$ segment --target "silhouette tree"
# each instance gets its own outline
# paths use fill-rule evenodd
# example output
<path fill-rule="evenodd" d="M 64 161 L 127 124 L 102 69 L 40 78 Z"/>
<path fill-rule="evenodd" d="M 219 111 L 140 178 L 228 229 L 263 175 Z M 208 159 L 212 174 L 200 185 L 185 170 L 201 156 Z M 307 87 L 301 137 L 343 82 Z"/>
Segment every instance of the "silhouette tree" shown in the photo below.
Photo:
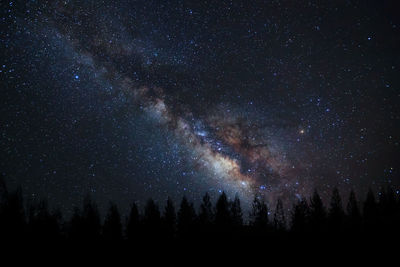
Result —
<path fill-rule="evenodd" d="M 326 211 L 321 198 L 318 193 L 317 190 L 315 190 L 310 200 L 310 219 L 309 217 L 311 230 L 315 232 L 319 232 L 325 230 L 326 218 L 327 216 Z"/>
<path fill-rule="evenodd" d="M 53 209 L 51 213 L 52 226 L 53 232 L 56 236 L 55 239 L 58 240 L 65 240 L 65 232 L 63 232 L 64 221 L 63 220 L 63 215 L 61 210 L 58 206 L 57 208 Z"/>
<path fill-rule="evenodd" d="M 143 222 L 145 238 L 149 241 L 151 242 L 156 240 L 160 238 L 161 230 L 161 221 L 159 208 L 157 204 L 155 203 L 153 199 L 149 199 L 145 205 Z"/>
<path fill-rule="evenodd" d="M 240 200 L 237 194 L 236 194 L 234 199 L 230 206 L 231 206 L 231 212 L 230 212 L 232 216 L 232 222 L 234 227 L 241 227 L 243 224 L 243 214 L 242 212 Z"/>
<path fill-rule="evenodd" d="M 393 190 L 390 186 L 387 189 L 380 194 L 379 199 L 378 208 L 379 212 L 380 226 L 381 229 L 388 233 L 391 231 L 395 231 L 397 227 L 396 226 L 397 222 L 396 217 L 396 205 L 397 207 L 396 198 Z"/>
<path fill-rule="evenodd" d="M 146 204 L 144 212 L 144 222 L 151 225 L 158 225 L 160 221 L 160 213 L 158 205 L 155 203 L 153 199 L 149 199 Z"/>
<path fill-rule="evenodd" d="M 266 230 L 269 224 L 268 209 L 268 208 L 265 202 L 261 197 L 256 195 L 254 198 L 252 205 L 252 209 L 250 215 L 250 223 L 251 225 L 259 230 L 261 229 Z"/>
<path fill-rule="evenodd" d="M 166 237 L 167 238 L 172 239 L 176 230 L 176 214 L 174 205 L 172 199 L 168 197 L 166 206 L 165 207 L 164 214 L 163 218 L 164 230 Z"/>
<path fill-rule="evenodd" d="M 82 239 L 83 234 L 84 236 L 83 230 L 84 232 L 83 223 L 83 218 L 81 210 L 77 207 L 74 207 L 73 212 L 73 214 L 69 222 L 68 236 L 67 237 L 72 240 L 77 240 Z"/>
<path fill-rule="evenodd" d="M 296 233 L 302 233 L 306 232 L 309 221 L 309 206 L 306 200 L 305 199 L 301 199 L 295 204 L 294 205 L 291 217 L 291 230 Z"/>
<path fill-rule="evenodd" d="M 204 195 L 200 208 L 199 218 L 197 217 L 193 204 L 183 197 L 177 214 L 172 200 L 168 197 L 162 218 L 158 206 L 152 199 L 148 200 L 145 206 L 143 216 L 140 216 L 137 205 L 133 203 L 128 217 L 126 221 L 126 236 L 128 240 L 138 240 L 137 244 L 141 246 L 147 242 L 166 240 L 173 241 L 176 236 L 182 238 L 181 241 L 208 242 L 215 236 L 223 240 L 233 238 L 245 238 L 250 241 L 255 241 L 264 235 L 270 237 L 277 244 L 288 239 L 301 242 L 310 241 L 315 244 L 320 244 L 325 239 L 330 241 L 329 245 L 334 244 L 338 241 L 359 240 L 363 237 L 381 238 L 400 234 L 398 226 L 400 219 L 400 203 L 391 187 L 379 193 L 379 201 L 377 202 L 371 188 L 368 192 L 361 215 L 355 193 L 351 190 L 345 213 L 343 209 L 341 197 L 338 188 L 333 188 L 329 208 L 327 212 L 318 193 L 316 190 L 310 198 L 310 206 L 305 199 L 300 199 L 293 207 L 291 214 L 291 233 L 286 232 L 286 220 L 282 201 L 278 199 L 274 213 L 273 224 L 275 232 L 270 231 L 268 206 L 260 196 L 255 196 L 253 202 L 248 225 L 243 226 L 243 217 L 240 198 L 236 195 L 233 201 L 229 201 L 224 191 L 219 197 L 214 210 L 208 194 Z M 46 201 L 41 201 L 37 204 L 30 206 L 27 221 L 20 187 L 14 192 L 8 193 L 5 183 L 0 176 L 0 228 L 1 240 L 6 244 L 13 242 L 23 242 L 25 238 L 50 244 L 63 239 L 63 229 L 67 230 L 67 239 L 78 241 L 95 242 L 102 238 L 107 241 L 123 240 L 121 218 L 117 206 L 111 203 L 105 219 L 103 227 L 101 227 L 99 212 L 96 205 L 91 199 L 89 194 L 85 197 L 82 210 L 76 207 L 67 227 L 63 228 L 61 212 L 57 211 L 50 212 Z M 329 232 L 323 234 L 325 230 Z"/>
<path fill-rule="evenodd" d="M 347 213 L 347 226 L 351 232 L 355 233 L 355 231 L 358 231 L 361 225 L 361 221 L 362 221 L 358 203 L 354 190 L 351 190 L 348 201 L 346 209 Z"/>
<path fill-rule="evenodd" d="M 207 192 L 203 197 L 202 202 L 200 206 L 199 219 L 200 223 L 203 227 L 207 227 L 211 225 L 214 219 L 214 215 L 212 207 L 212 205 L 209 194 Z"/>
<path fill-rule="evenodd" d="M 82 239 L 89 241 L 95 241 L 100 239 L 101 229 L 100 214 L 97 206 L 92 200 L 90 195 L 89 194 L 85 197 L 83 206 L 82 223 L 82 228 L 81 234 Z"/>
<path fill-rule="evenodd" d="M 372 189 L 369 189 L 366 199 L 363 206 L 363 211 L 364 225 L 366 229 L 371 230 L 375 227 L 377 227 L 378 219 L 378 206 L 373 192 Z"/>
<path fill-rule="evenodd" d="M 328 223 L 330 230 L 334 233 L 339 231 L 342 230 L 344 219 L 345 214 L 343 208 L 340 194 L 337 188 L 334 188 L 332 192 L 332 193 L 328 215 Z"/>
<path fill-rule="evenodd" d="M 392 187 L 388 187 L 386 191 L 386 195 L 385 202 L 382 203 L 382 204 L 385 208 L 385 213 L 386 215 L 391 217 L 392 216 L 396 213 L 396 197 L 394 191 Z"/>
<path fill-rule="evenodd" d="M 105 219 L 103 227 L 103 238 L 108 241 L 118 241 L 122 240 L 122 227 L 120 214 L 116 205 L 112 203 L 110 203 L 109 211 L 108 212 Z"/>
<path fill-rule="evenodd" d="M 274 226 L 275 230 L 279 231 L 283 231 L 286 230 L 286 223 L 285 214 L 283 208 L 283 204 L 281 199 L 278 199 L 277 201 L 276 208 L 274 214 Z"/>
<path fill-rule="evenodd" d="M 128 240 L 128 241 L 132 241 L 136 239 L 134 238 L 139 238 L 139 234 L 140 228 L 139 230 L 140 224 L 140 220 L 138 208 L 135 202 L 133 202 L 131 206 L 131 208 L 128 217 L 126 221 L 126 231 L 125 233 Z"/>
<path fill-rule="evenodd" d="M 216 226 L 220 229 L 225 229 L 225 230 L 232 225 L 232 219 L 230 211 L 230 206 L 226 195 L 224 191 L 222 193 L 218 199 L 216 205 L 215 218 L 215 222 Z"/>
<path fill-rule="evenodd" d="M 178 232 L 181 237 L 189 234 L 189 232 L 194 230 L 195 223 L 196 217 L 195 209 L 194 208 L 193 203 L 189 203 L 185 195 L 182 199 L 178 213 L 178 223 L 177 221 Z"/>

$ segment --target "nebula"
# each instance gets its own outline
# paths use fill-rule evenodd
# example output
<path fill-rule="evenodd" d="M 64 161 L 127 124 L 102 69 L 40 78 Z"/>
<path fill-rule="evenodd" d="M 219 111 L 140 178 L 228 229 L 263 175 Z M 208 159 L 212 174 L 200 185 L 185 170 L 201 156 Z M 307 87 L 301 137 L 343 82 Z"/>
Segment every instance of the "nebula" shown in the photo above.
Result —
<path fill-rule="evenodd" d="M 122 84 L 124 92 L 131 92 L 134 96 L 133 104 L 141 106 L 146 114 L 162 126 L 170 130 L 192 153 L 190 160 L 194 163 L 194 167 L 197 171 L 205 173 L 209 178 L 209 183 L 222 183 L 224 188 L 228 188 L 233 192 L 237 193 L 248 201 L 255 195 L 265 196 L 270 202 L 275 201 L 277 197 L 288 197 L 287 191 L 292 190 L 294 182 L 292 178 L 293 172 L 288 161 L 268 144 L 268 140 L 258 140 L 262 129 L 254 125 L 248 125 L 241 120 L 232 116 L 221 116 L 221 113 L 215 115 L 211 114 L 204 122 L 199 119 L 194 119 L 190 112 L 180 115 L 176 114 L 167 106 L 162 88 L 153 88 L 145 87 L 135 88 L 134 83 L 129 78 L 125 78 Z M 189 121 L 183 118 L 192 118 Z"/>
<path fill-rule="evenodd" d="M 194 127 L 182 118 L 172 113 L 162 98 L 162 90 L 158 88 L 157 91 L 158 96 L 154 96 L 154 91 L 142 86 L 140 89 L 130 88 L 135 96 L 135 104 L 143 105 L 146 113 L 161 125 L 168 128 L 191 150 L 193 154 L 191 158 L 196 169 L 205 173 L 209 176 L 211 180 L 222 181 L 226 187 L 231 187 L 239 193 L 247 195 L 254 194 L 254 190 L 257 186 L 257 182 L 252 175 L 243 173 L 241 169 L 238 160 L 232 158 L 227 155 L 222 153 L 221 149 L 217 149 L 213 148 L 210 142 L 205 141 L 201 138 L 205 136 L 205 132 L 195 132 Z"/>

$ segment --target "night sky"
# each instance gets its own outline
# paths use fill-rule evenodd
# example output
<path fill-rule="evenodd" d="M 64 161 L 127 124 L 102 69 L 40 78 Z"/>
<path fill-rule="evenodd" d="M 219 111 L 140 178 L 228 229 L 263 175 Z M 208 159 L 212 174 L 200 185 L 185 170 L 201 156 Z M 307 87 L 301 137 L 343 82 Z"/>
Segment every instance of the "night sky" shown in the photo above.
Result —
<path fill-rule="evenodd" d="M 363 195 L 370 187 L 378 192 L 388 185 L 400 190 L 400 19 L 397 1 L 292 1 L 98 1 L 1 1 L 0 62 L 0 170 L 11 188 L 21 185 L 26 199 L 33 200 L 43 198 L 67 212 L 80 203 L 88 191 L 102 207 L 110 200 L 125 208 L 135 199 L 140 204 L 152 197 L 162 205 L 169 195 L 178 201 L 184 194 L 197 205 L 206 191 L 215 199 L 224 190 L 231 198 L 237 193 L 246 206 L 258 193 L 270 203 L 281 197 L 286 203 L 311 194 L 317 188 L 324 200 L 329 200 L 332 189 L 337 186 L 346 197 L 351 188 Z"/>

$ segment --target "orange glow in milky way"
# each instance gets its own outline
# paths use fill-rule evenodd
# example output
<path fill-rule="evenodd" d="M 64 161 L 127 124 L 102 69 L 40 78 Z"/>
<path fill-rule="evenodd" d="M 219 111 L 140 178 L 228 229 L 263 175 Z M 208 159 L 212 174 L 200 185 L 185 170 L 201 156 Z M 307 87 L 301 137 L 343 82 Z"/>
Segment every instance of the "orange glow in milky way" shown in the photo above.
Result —
<path fill-rule="evenodd" d="M 171 131 L 191 152 L 190 160 L 194 165 L 194 169 L 208 177 L 207 183 L 231 192 L 239 193 L 245 201 L 249 201 L 254 195 L 260 193 L 270 201 L 275 201 L 277 197 L 285 197 L 285 192 L 296 182 L 292 178 L 297 176 L 297 169 L 293 169 L 287 160 L 271 148 L 266 140 L 259 138 L 260 127 L 253 125 L 249 125 L 242 119 L 237 118 L 231 114 L 227 115 L 222 112 L 211 112 L 206 120 L 209 130 L 213 132 L 215 138 L 228 147 L 237 157 L 228 152 L 217 149 L 209 142 L 202 139 L 202 135 L 195 131 L 193 127 L 184 117 L 190 115 L 189 110 L 178 115 L 169 108 L 165 100 L 165 95 L 162 88 L 136 87 L 129 78 L 124 78 L 120 84 L 122 91 L 133 96 L 135 104 L 141 106 L 146 113 L 158 123 Z M 311 187 L 303 187 L 302 194 L 308 194 L 304 190 Z M 244 162 L 249 169 L 243 169 Z"/>
<path fill-rule="evenodd" d="M 172 112 L 167 107 L 162 97 L 151 97 L 150 89 L 146 87 L 141 87 L 141 88 L 133 90 L 136 100 L 145 106 L 144 110 L 152 117 L 160 123 L 166 125 L 171 128 L 178 137 L 183 140 L 185 144 L 190 148 L 193 153 L 192 159 L 196 162 L 195 168 L 208 174 L 213 178 L 216 183 L 223 183 L 227 187 L 231 187 L 244 194 L 253 194 L 253 189 L 257 187 L 256 181 L 251 175 L 243 174 L 237 160 L 229 157 L 213 149 L 210 144 L 201 141 L 198 135 L 197 136 L 187 122 L 182 118 L 178 116 L 174 116 Z M 162 90 L 157 88 L 158 94 L 162 94 Z M 125 85 L 130 83 L 125 81 Z"/>

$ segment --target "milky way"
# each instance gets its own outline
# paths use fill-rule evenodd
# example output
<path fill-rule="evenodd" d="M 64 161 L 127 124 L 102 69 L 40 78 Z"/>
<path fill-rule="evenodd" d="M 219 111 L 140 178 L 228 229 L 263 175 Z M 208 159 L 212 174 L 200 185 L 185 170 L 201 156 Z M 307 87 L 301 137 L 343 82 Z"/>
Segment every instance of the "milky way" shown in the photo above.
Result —
<path fill-rule="evenodd" d="M 247 205 L 258 194 L 272 204 L 279 198 L 289 203 L 318 189 L 326 202 L 334 186 L 346 194 L 352 188 L 363 194 L 370 186 L 378 191 L 387 186 L 399 187 L 399 65 L 400 25 L 391 1 L 379 4 L 372 1 L 339 1 L 332 3 L 281 1 L 221 1 L 213 4 L 201 1 L 119 1 L 107 3 L 100 1 L 23 1 L 2 3 L 1 59 L 0 70 L 2 90 L 1 107 L 1 170 L 11 187 L 21 184 L 28 199 L 47 198 L 50 202 L 69 210 L 89 192 L 102 204 L 112 200 L 126 208 L 133 199 L 142 202 L 151 197 L 162 203 L 169 195 L 178 201 L 184 194 L 197 203 L 206 191 L 216 198 L 223 190 L 232 198 L 236 193 Z"/>
<path fill-rule="evenodd" d="M 118 80 L 113 83 L 118 87 L 114 90 L 122 91 L 125 96 L 129 96 L 132 104 L 140 107 L 146 115 L 153 119 L 156 123 L 172 132 L 179 141 L 191 151 L 189 159 L 192 167 L 197 172 L 203 173 L 207 177 L 205 183 L 218 186 L 220 192 L 224 190 L 238 195 L 247 202 L 256 195 L 261 195 L 275 202 L 277 197 L 288 197 L 288 191 L 292 191 L 294 184 L 299 184 L 299 180 L 293 173 L 293 168 L 282 154 L 286 152 L 280 148 L 272 148 L 272 140 L 265 133 L 263 128 L 258 125 L 254 125 L 229 110 L 219 108 L 207 112 L 206 118 L 200 119 L 195 117 L 187 106 L 183 104 L 173 104 L 181 106 L 178 113 L 171 110 L 165 102 L 166 97 L 162 88 L 150 88 L 146 86 L 138 86 L 128 77 L 112 73 L 112 76 L 119 76 Z M 306 186 L 299 190 L 295 195 L 299 196 L 309 194 L 310 187 Z M 110 74 L 107 68 L 102 68 L 104 73 L 97 77 L 106 79 Z M 129 56 L 129 52 L 124 52 L 125 56 Z M 118 52 L 123 48 L 117 48 Z M 88 62 L 94 62 L 91 58 Z M 96 45 L 106 45 L 98 43 Z"/>

